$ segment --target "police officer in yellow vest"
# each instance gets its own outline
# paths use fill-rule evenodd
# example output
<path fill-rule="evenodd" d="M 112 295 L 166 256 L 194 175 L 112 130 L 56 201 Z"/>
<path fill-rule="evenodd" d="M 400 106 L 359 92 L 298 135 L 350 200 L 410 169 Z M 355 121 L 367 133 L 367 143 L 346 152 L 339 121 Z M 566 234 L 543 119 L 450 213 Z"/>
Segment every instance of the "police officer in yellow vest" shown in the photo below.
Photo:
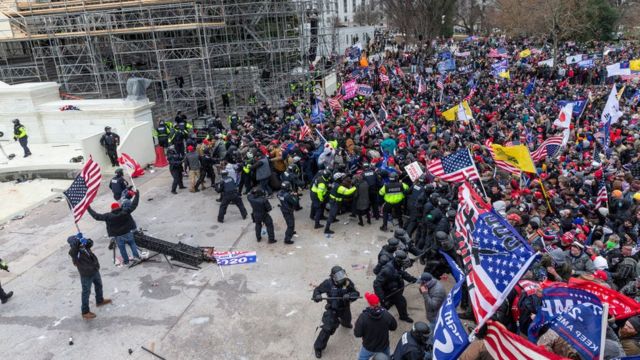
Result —
<path fill-rule="evenodd" d="M 14 140 L 19 142 L 22 147 L 24 151 L 24 156 L 25 158 L 32 155 L 28 146 L 28 138 L 26 128 L 20 123 L 19 119 L 13 119 L 14 129 Z"/>
<path fill-rule="evenodd" d="M 315 221 L 314 230 L 323 227 L 319 220 L 323 220 L 325 205 L 328 200 L 327 191 L 328 193 L 328 183 L 331 179 L 331 170 L 325 169 L 317 174 L 312 183 L 310 194 L 312 203 L 311 207 L 310 218 Z"/>
<path fill-rule="evenodd" d="M 330 228 L 331 223 L 335 220 L 336 217 L 343 200 L 347 197 L 351 196 L 356 192 L 356 187 L 352 186 L 351 179 L 345 176 L 345 173 L 337 173 L 333 174 L 334 183 L 330 195 L 329 194 L 330 202 L 329 217 L 328 217 L 324 232 L 326 234 L 332 234 L 334 233 Z"/>
<path fill-rule="evenodd" d="M 389 176 L 389 183 L 383 186 L 379 191 L 379 195 L 383 197 L 384 202 L 383 209 L 383 224 L 379 229 L 383 231 L 387 231 L 387 227 L 388 215 L 390 214 L 398 219 L 399 227 L 402 228 L 403 224 L 401 208 L 402 203 L 405 198 L 405 194 L 409 189 L 408 185 L 399 181 L 397 173 L 391 173 Z"/>

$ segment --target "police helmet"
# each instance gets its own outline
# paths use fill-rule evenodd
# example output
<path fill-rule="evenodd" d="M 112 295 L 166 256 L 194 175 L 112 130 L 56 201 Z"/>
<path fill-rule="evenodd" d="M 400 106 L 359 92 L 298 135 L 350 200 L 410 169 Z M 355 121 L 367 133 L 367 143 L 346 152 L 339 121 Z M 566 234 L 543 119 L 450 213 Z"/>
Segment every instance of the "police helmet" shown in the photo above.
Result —
<path fill-rule="evenodd" d="M 452 209 L 449 209 L 446 214 L 447 218 L 451 220 L 454 219 L 455 219 L 456 214 L 457 214 L 456 210 Z"/>
<path fill-rule="evenodd" d="M 281 187 L 282 189 L 287 191 L 291 190 L 291 183 L 287 181 L 285 181 L 281 183 Z"/>
<path fill-rule="evenodd" d="M 398 228 L 394 230 L 394 237 L 399 239 L 403 239 L 407 234 L 406 230 L 405 230 L 401 228 Z"/>
<path fill-rule="evenodd" d="M 336 172 L 338 173 L 333 174 L 333 180 L 335 181 L 339 181 L 346 176 L 345 175 L 345 174 L 340 172 Z"/>
<path fill-rule="evenodd" d="M 330 178 L 332 174 L 331 170 L 327 169 L 325 169 L 324 171 L 323 169 L 322 176 L 323 178 L 328 179 Z"/>
<path fill-rule="evenodd" d="M 342 267 L 338 266 L 333 266 L 331 269 L 331 273 L 330 275 L 335 284 L 341 285 L 345 284 L 347 279 L 346 274 L 346 272 Z"/>
<path fill-rule="evenodd" d="M 124 172 L 123 174 L 123 169 L 118 167 L 118 168 L 115 169 L 115 174 L 121 176 L 123 176 Z"/>
<path fill-rule="evenodd" d="M 15 124 L 19 124 L 20 120 L 19 122 L 19 119 L 15 118 L 17 119 L 13 119 L 12 122 Z"/>
<path fill-rule="evenodd" d="M 421 174 L 423 175 L 420 175 L 419 179 L 418 179 L 420 183 L 424 183 L 423 184 L 427 182 L 427 178 L 426 174 Z"/>
<path fill-rule="evenodd" d="M 250 192 L 256 196 L 260 196 L 264 195 L 264 191 L 259 187 L 255 186 Z"/>
<path fill-rule="evenodd" d="M 441 208 L 448 208 L 450 205 L 450 201 L 444 198 L 440 198 L 438 204 Z"/>
<path fill-rule="evenodd" d="M 391 181 L 397 181 L 398 178 L 398 174 L 394 172 L 391 172 L 388 177 L 389 177 L 390 182 Z"/>
<path fill-rule="evenodd" d="M 414 323 L 411 330 L 411 334 L 414 339 L 419 343 L 422 344 L 426 344 L 429 338 L 430 333 L 431 335 L 431 330 L 428 324 L 427 324 L 423 322 L 419 321 Z"/>
<path fill-rule="evenodd" d="M 399 245 L 399 240 L 396 238 L 392 238 L 388 239 L 388 245 L 389 249 L 391 252 L 395 252 L 397 249 Z"/>
<path fill-rule="evenodd" d="M 290 165 L 287 167 L 287 171 L 292 172 L 294 172 L 296 167 L 294 166 L 296 165 Z"/>
<path fill-rule="evenodd" d="M 396 265 L 402 268 L 403 269 L 405 269 L 411 266 L 411 261 L 408 257 L 407 253 L 405 251 L 401 250 L 397 250 L 394 254 L 394 258 Z"/>
<path fill-rule="evenodd" d="M 363 166 L 364 169 L 369 169 L 371 165 L 370 163 L 364 163 Z"/>
<path fill-rule="evenodd" d="M 107 126 L 104 128 L 105 132 L 109 132 L 111 129 L 111 127 L 109 126 Z M 15 122 L 18 120 L 16 119 L 13 121 Z"/>
<path fill-rule="evenodd" d="M 440 199 L 440 194 L 437 192 L 435 192 L 431 194 L 429 199 L 432 204 L 437 204 L 439 197 Z"/>

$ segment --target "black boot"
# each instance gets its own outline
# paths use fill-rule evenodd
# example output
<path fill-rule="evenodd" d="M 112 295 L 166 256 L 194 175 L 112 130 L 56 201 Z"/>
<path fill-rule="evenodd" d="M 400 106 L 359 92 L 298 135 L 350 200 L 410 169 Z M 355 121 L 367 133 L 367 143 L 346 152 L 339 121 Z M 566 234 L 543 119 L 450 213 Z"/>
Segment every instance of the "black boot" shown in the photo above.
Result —
<path fill-rule="evenodd" d="M 4 292 L 0 294 L 1 303 L 4 304 L 13 296 L 13 292 L 11 290 L 10 292 L 5 294 Z"/>

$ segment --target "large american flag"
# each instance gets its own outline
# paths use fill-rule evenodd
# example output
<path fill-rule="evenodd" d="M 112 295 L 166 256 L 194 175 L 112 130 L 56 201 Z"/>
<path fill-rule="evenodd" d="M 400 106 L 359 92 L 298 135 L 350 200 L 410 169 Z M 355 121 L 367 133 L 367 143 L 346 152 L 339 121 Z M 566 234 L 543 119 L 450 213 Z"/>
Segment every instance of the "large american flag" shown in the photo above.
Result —
<path fill-rule="evenodd" d="M 506 171 L 513 174 L 519 174 L 522 172 L 518 168 L 502 160 L 496 160 L 494 151 L 491 145 L 492 145 L 492 141 L 488 139 L 485 141 L 485 145 L 495 163 L 497 167 Z"/>
<path fill-rule="evenodd" d="M 600 180 L 598 186 L 599 184 L 599 189 L 597 195 L 595 206 L 596 208 L 600 208 L 604 205 L 608 204 L 608 196 L 606 186 L 604 180 Z"/>
<path fill-rule="evenodd" d="M 563 139 L 563 135 L 558 135 L 556 136 L 552 136 L 547 139 L 534 151 L 531 154 L 532 159 L 536 162 L 542 160 L 547 157 L 551 157 L 555 156 L 558 152 L 562 145 Z"/>
<path fill-rule="evenodd" d="M 337 95 L 337 96 L 333 98 L 329 98 L 328 101 L 330 108 L 335 111 L 338 111 L 342 109 L 342 104 L 341 106 L 340 100 L 342 99 L 342 95 L 340 94 Z"/>
<path fill-rule="evenodd" d="M 471 180 L 479 179 L 479 175 L 468 149 L 464 148 L 453 154 L 437 159 L 432 160 L 427 166 L 427 168 L 431 174 L 442 179 L 443 180 L 453 182 L 460 182 L 466 179 Z"/>
<path fill-rule="evenodd" d="M 455 230 L 454 241 L 459 247 L 466 273 L 466 278 L 473 311 L 479 327 L 492 316 L 505 299 L 536 257 L 532 249 L 513 227 L 484 201 L 468 181 L 459 188 L 458 196 L 459 200 L 458 210 L 455 220 Z"/>
<path fill-rule="evenodd" d="M 304 140 L 310 133 L 310 129 L 307 124 L 304 124 L 300 129 L 299 140 Z"/>
<path fill-rule="evenodd" d="M 489 320 L 487 323 L 487 332 L 484 338 L 484 342 L 487 349 L 494 359 L 507 360 L 560 360 L 567 359 L 546 350 L 544 347 L 533 344 L 524 338 L 513 333 L 507 330 L 506 327 L 497 321 Z"/>
<path fill-rule="evenodd" d="M 97 163 L 90 157 L 80 173 L 74 180 L 69 189 L 62 193 L 66 196 L 66 197 L 74 215 L 74 219 L 76 223 L 80 220 L 88 207 L 94 199 L 97 194 L 101 179 L 101 173 L 99 164 Z"/>

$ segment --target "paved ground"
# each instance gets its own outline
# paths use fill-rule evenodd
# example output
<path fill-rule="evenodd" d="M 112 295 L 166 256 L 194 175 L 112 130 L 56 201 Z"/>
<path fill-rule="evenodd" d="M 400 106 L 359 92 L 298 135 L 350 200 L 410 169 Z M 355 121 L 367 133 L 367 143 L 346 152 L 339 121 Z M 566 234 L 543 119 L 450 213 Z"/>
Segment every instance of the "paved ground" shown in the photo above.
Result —
<path fill-rule="evenodd" d="M 66 202 L 50 202 L 28 212 L 25 218 L 5 224 L 0 230 L 0 256 L 9 262 L 11 273 L 0 272 L 0 280 L 5 290 L 15 292 L 14 299 L 0 307 L 0 354 L 5 359 L 153 359 L 139 348 L 144 346 L 169 359 L 313 359 L 312 346 L 324 307 L 310 300 L 313 287 L 327 277 L 330 268 L 337 264 L 345 267 L 361 292 L 372 290 L 372 267 L 379 248 L 389 237 L 378 230 L 379 223 L 363 228 L 353 222 L 336 224 L 334 238 L 328 239 L 313 229 L 308 217 L 309 205 L 308 194 L 304 195 L 303 210 L 296 215 L 298 237 L 293 245 L 283 245 L 284 222 L 274 200 L 273 216 L 279 241 L 275 244 L 256 243 L 252 223 L 241 219 L 237 208 L 230 208 L 223 225 L 215 222 L 218 206 L 215 193 L 209 188 L 201 193 L 169 194 L 170 176 L 165 168 L 135 181 L 142 191 L 142 200 L 134 215 L 139 227 L 147 229 L 149 234 L 171 241 L 215 247 L 220 250 L 256 250 L 259 258 L 256 264 L 219 267 L 205 263 L 200 271 L 171 268 L 165 263 L 151 261 L 129 270 L 113 267 L 104 224 L 96 222 L 87 215 L 79 224 L 83 232 L 96 241 L 94 249 L 101 262 L 105 295 L 113 299 L 113 305 L 95 310 L 98 318 L 89 322 L 81 320 L 79 275 L 69 259 L 66 237 L 76 232 Z M 331 339 L 323 359 L 355 359 L 360 343 L 348 329 L 340 328 Z M 417 320 L 424 319 L 424 306 L 416 287 L 406 290 L 410 314 Z M 106 212 L 112 198 L 104 182 L 93 208 Z M 400 321 L 400 327 L 391 338 L 393 346 L 410 325 Z M 363 299 L 352 305 L 353 321 L 366 305 Z M 410 271 L 416 276 L 420 270 L 415 266 Z M 71 336 L 75 345 L 67 344 Z"/>

